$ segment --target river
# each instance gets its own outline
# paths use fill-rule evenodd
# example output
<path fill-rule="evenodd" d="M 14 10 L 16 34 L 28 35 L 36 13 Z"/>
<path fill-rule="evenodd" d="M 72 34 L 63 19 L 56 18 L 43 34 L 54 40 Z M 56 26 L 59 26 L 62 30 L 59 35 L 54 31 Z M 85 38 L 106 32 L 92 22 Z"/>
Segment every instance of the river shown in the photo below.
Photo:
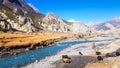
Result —
<path fill-rule="evenodd" d="M 54 55 L 60 51 L 71 46 L 75 46 L 73 45 L 78 44 L 89 42 L 93 42 L 104 41 L 106 41 L 102 39 L 98 39 L 96 40 L 95 38 L 95 40 L 91 38 L 89 39 L 80 39 L 76 40 L 74 39 L 67 41 L 58 42 L 58 43 L 52 45 L 52 46 L 36 50 L 33 50 L 28 52 L 20 53 L 20 54 L 7 57 L 3 58 L 0 59 L 0 68 L 7 68 L 20 67 L 29 63 L 31 63 L 35 61 L 36 59 L 40 60 L 43 59 L 48 56 Z M 103 36 L 103 37 L 108 39 L 108 40 L 112 42 L 114 40 L 119 39 L 117 38 L 109 37 Z"/>

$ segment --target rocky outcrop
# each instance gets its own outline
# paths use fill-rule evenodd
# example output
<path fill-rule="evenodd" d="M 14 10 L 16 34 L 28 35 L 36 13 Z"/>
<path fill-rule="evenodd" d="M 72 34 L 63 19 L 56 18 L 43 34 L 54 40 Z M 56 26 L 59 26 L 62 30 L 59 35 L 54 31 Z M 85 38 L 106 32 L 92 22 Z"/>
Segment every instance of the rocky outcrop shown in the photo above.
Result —
<path fill-rule="evenodd" d="M 68 25 L 60 18 L 54 14 L 53 13 L 50 13 L 46 14 L 46 15 L 43 19 L 42 23 L 40 24 L 45 28 L 43 29 L 53 31 L 64 32 L 68 32 L 69 30 L 69 25 Z"/>
<path fill-rule="evenodd" d="M 7 20 L 6 21 L 7 17 L 4 13 L 0 12 L 0 29 L 8 29 L 12 28 L 8 21 Z"/>
<path fill-rule="evenodd" d="M 27 32 L 31 32 L 36 31 L 36 29 L 33 25 L 33 21 L 30 19 L 32 18 L 26 17 L 19 15 L 15 17 L 15 20 L 12 20 L 8 19 L 7 15 L 1 12 L 0 13 L 1 17 L 0 15 L 0 28 L 5 29 L 12 29 L 12 28 L 17 30 L 20 31 Z"/>
<path fill-rule="evenodd" d="M 20 31 L 28 32 L 32 32 L 36 31 L 36 29 L 33 25 L 33 21 L 30 19 L 32 18 L 26 17 L 19 15 L 20 16 L 16 16 L 16 18 L 17 22 L 13 22 L 9 20 L 7 21 L 10 22 L 11 26 L 16 29 Z"/>
<path fill-rule="evenodd" d="M 80 22 L 74 22 L 70 27 L 72 28 L 70 30 L 75 34 L 90 34 L 94 31 L 92 29 Z"/>
<path fill-rule="evenodd" d="M 6 29 L 10 29 L 11 27 L 11 25 L 9 24 L 10 23 L 3 19 L 0 19 L 0 28 Z"/>

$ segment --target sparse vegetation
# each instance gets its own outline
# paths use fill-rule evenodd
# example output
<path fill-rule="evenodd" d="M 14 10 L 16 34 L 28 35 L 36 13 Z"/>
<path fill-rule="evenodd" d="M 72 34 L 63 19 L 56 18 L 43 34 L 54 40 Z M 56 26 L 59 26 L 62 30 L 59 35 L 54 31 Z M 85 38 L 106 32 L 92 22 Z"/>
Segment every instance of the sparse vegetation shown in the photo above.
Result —
<path fill-rule="evenodd" d="M 37 13 L 28 12 L 26 11 L 28 13 L 26 13 L 23 11 L 19 9 L 19 11 L 18 9 L 16 13 L 14 12 L 12 12 L 14 11 L 9 8 L 1 4 L 0 5 L 1 10 L 2 8 L 1 12 L 5 13 L 3 12 L 6 11 L 5 14 L 7 15 L 8 19 L 13 20 L 15 22 L 17 22 L 16 17 L 18 15 L 20 15 L 31 18 L 34 23 L 32 24 L 37 28 L 41 28 L 42 27 L 41 24 L 38 23 L 43 21 L 42 20 L 44 16 L 43 14 Z"/>
<path fill-rule="evenodd" d="M 1 10 L 2 8 L 2 12 L 6 11 L 6 13 L 5 13 L 10 20 L 14 20 L 15 19 L 14 12 L 13 14 L 12 10 L 5 6 L 1 4 L 0 5 Z"/>
<path fill-rule="evenodd" d="M 70 35 L 69 34 L 65 34 L 61 33 L 62 34 L 58 33 L 60 34 L 56 33 L 38 33 L 28 34 L 22 33 L 18 34 L 4 33 L 2 34 L 0 34 L 0 41 L 8 41 L 6 42 L 0 42 L 0 44 L 4 44 L 5 45 L 0 45 L 1 48 L 1 46 L 8 47 L 21 46 L 26 46 L 30 44 L 34 44 L 32 45 L 39 43 L 43 41 L 49 40 L 62 38 L 65 37 L 70 37 Z"/>
<path fill-rule="evenodd" d="M 26 16 L 31 18 L 34 23 L 32 23 L 36 26 L 34 27 L 41 28 L 41 24 L 38 23 L 43 21 L 42 20 L 45 15 L 41 14 L 28 12 L 26 15 Z"/>

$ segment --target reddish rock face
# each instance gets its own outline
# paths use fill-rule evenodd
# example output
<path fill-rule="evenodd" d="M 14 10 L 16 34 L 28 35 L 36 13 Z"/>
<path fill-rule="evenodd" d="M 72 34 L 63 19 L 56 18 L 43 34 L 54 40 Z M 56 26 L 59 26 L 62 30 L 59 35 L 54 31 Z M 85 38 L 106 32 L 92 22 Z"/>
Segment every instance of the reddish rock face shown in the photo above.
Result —
<path fill-rule="evenodd" d="M 15 8 L 27 11 L 36 13 L 36 11 L 26 3 L 25 4 L 24 0 L 0 0 L 0 3 L 3 4 L 11 9 L 15 9 Z"/>

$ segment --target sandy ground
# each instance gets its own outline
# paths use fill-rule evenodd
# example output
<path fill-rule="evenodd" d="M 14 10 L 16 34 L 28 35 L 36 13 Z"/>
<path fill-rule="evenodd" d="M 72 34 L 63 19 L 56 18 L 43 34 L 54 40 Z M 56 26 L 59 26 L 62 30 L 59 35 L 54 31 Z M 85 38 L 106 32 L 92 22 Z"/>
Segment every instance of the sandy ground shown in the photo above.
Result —
<path fill-rule="evenodd" d="M 91 62 L 86 65 L 85 68 L 120 68 L 120 57 L 114 57 L 110 58 L 107 58 L 103 60 L 105 61 L 97 62 Z"/>
<path fill-rule="evenodd" d="M 89 42 L 81 44 L 78 44 L 65 49 L 66 50 L 64 50 L 60 52 L 55 55 L 48 57 L 46 57 L 46 58 L 39 61 L 40 62 L 35 62 L 30 64 L 24 67 L 27 68 L 103 68 L 99 66 L 108 66 L 104 68 L 108 68 L 112 66 L 113 66 L 113 65 L 110 66 L 111 63 L 115 63 L 114 64 L 114 67 L 112 68 L 115 68 L 116 65 L 115 64 L 117 64 L 118 61 L 111 61 L 114 60 L 114 59 L 111 59 L 109 61 L 109 58 L 105 59 L 107 58 L 103 59 L 105 60 L 99 63 L 96 59 L 95 51 L 97 50 L 98 51 L 102 52 L 102 54 L 105 54 L 107 52 L 113 52 L 119 49 L 120 47 L 120 45 L 118 44 L 115 43 L 117 42 L 110 43 L 113 42 L 109 40 L 111 39 L 115 39 L 112 37 L 95 37 L 97 38 L 84 39 L 80 39 L 80 41 L 84 40 L 91 41 L 97 41 L 95 42 L 96 48 L 93 49 L 93 42 Z M 66 54 L 72 58 L 71 60 L 73 61 L 69 64 L 67 63 L 62 63 L 61 61 L 61 57 L 62 55 L 66 55 Z M 83 54 L 83 56 L 79 55 L 78 51 L 79 52 L 80 50 Z M 118 58 L 120 57 L 116 58 L 115 56 L 115 59 L 120 59 Z M 94 64 L 94 67 L 90 67 L 91 65 L 93 66 Z M 110 64 L 108 65 L 103 65 L 105 64 Z M 109 62 L 110 61 L 112 62 Z"/>

